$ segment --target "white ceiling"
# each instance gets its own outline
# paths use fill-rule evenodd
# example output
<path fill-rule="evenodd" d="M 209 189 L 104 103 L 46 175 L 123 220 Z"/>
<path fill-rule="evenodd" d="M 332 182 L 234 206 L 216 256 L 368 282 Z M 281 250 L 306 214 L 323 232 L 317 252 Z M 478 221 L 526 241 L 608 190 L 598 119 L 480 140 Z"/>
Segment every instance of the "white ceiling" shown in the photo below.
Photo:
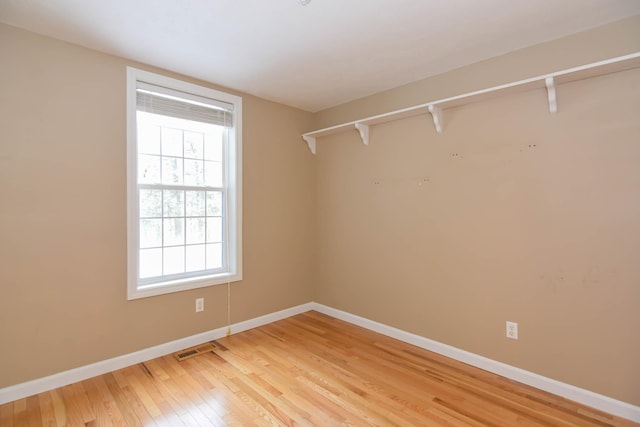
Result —
<path fill-rule="evenodd" d="M 293 0 L 0 0 L 0 21 L 8 24 L 112 54 L 146 63 L 310 111 L 316 111 L 524 47 L 578 32 L 640 13 L 640 0 L 312 0 L 306 7 Z"/>

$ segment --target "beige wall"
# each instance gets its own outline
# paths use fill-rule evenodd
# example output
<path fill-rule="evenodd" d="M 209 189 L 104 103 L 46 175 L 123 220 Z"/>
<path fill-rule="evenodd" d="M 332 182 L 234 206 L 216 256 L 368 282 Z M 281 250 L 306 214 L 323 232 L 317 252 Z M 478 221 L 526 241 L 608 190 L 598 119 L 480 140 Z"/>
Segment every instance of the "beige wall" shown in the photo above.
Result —
<path fill-rule="evenodd" d="M 640 190 L 640 69 L 563 85 L 558 89 L 559 113 L 549 114 L 544 89 L 444 111 L 445 133 L 436 134 L 430 116 L 424 115 L 371 127 L 370 145 L 365 148 L 355 130 L 317 140 L 317 249 L 318 281 L 314 297 L 315 301 L 614 398 L 640 406 L 640 309 Z M 640 15 L 610 25 L 512 53 L 316 113 L 314 129 L 604 59 L 640 51 Z M 521 339 L 512 342 L 504 337 L 506 320 L 519 322 Z"/>
<path fill-rule="evenodd" d="M 639 17 L 513 53 L 312 115 L 250 96 L 244 96 L 244 281 L 233 286 L 233 323 L 312 300 L 417 333 L 436 340 L 634 404 L 640 404 L 640 386 L 638 326 L 640 227 L 639 78 L 637 70 L 565 85 L 559 89 L 559 114 L 549 115 L 542 90 L 445 111 L 445 132 L 437 136 L 427 115 L 371 127 L 371 145 L 364 148 L 355 131 L 318 140 L 318 156 L 312 157 L 298 135 L 305 131 L 472 90 L 640 50 Z M 0 342 L 4 351 L 0 352 L 0 388 L 223 326 L 225 322 L 226 288 L 222 286 L 132 301 L 126 301 L 125 138 L 125 66 L 131 62 L 0 25 L 0 250 Z M 504 320 L 519 321 L 521 340 L 509 341 L 504 338 Z M 205 296 L 207 311 L 194 314 L 194 298 Z"/>
<path fill-rule="evenodd" d="M 355 131 L 318 139 L 317 170 L 318 285 L 315 292 L 315 301 L 636 405 L 640 405 L 640 309 L 640 68 L 558 87 L 559 113 L 550 115 L 544 89 L 446 110 L 444 133 L 436 134 L 430 116 L 424 115 L 371 127 L 370 145 L 365 147 Z M 368 107 L 365 100 L 327 112 L 327 116 L 343 116 L 345 122 Z M 402 89 L 370 98 L 376 107 L 407 99 Z M 506 320 L 519 322 L 520 340 L 505 339 Z M 508 57 L 481 65 L 486 70 L 510 62 Z M 460 88 L 455 85 L 438 88 L 442 93 Z M 556 58 L 551 54 L 547 66 L 555 69 Z M 434 81 L 443 82 L 455 77 L 443 76 Z"/>
<path fill-rule="evenodd" d="M 125 67 L 133 63 L 2 25 L 0 29 L 0 249 L 0 388 L 224 326 L 226 322 L 226 285 L 131 301 L 126 300 L 126 210 Z M 232 286 L 232 323 L 311 301 L 312 277 L 310 273 L 312 258 L 314 162 L 298 135 L 309 126 L 311 114 L 244 95 L 244 280 Z M 205 296 L 206 312 L 194 313 L 194 298 Z"/>

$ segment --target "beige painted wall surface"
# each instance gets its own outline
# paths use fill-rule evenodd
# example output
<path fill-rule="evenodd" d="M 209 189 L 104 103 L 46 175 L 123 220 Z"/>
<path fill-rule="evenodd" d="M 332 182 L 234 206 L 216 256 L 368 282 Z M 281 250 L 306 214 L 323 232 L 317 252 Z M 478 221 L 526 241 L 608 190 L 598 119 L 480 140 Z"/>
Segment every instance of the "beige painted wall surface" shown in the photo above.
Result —
<path fill-rule="evenodd" d="M 533 77 L 640 51 L 640 15 L 587 31 L 526 48 L 429 78 L 385 91 L 328 109 L 319 112 L 314 115 L 314 123 L 307 131 L 318 129 L 432 101 Z"/>
<path fill-rule="evenodd" d="M 298 135 L 318 125 L 340 122 L 481 87 L 640 50 L 639 17 L 525 50 L 319 113 L 313 125 L 311 114 L 244 95 L 244 281 L 233 285 L 232 322 L 236 322 L 313 300 L 634 404 L 640 404 L 640 343 L 637 339 L 640 293 L 640 192 L 636 191 L 640 180 L 640 79 L 638 69 L 560 87 L 558 115 L 549 115 L 543 90 L 446 111 L 444 134 L 436 135 L 427 115 L 371 127 L 371 146 L 363 147 L 355 132 L 318 140 L 318 156 L 312 157 Z M 0 25 L 0 341 L 4 351 L 0 353 L 0 388 L 223 326 L 226 319 L 226 288 L 221 286 L 126 302 L 125 67 L 134 63 Z M 504 320 L 519 321 L 521 340 L 509 341 L 504 338 Z M 205 296 L 207 311 L 194 314 L 194 298 Z"/>
<path fill-rule="evenodd" d="M 0 388 L 217 328 L 226 325 L 226 285 L 131 301 L 126 301 L 126 213 L 125 66 L 131 62 L 0 25 L 0 278 Z M 244 95 L 244 281 L 232 285 L 232 323 L 311 301 L 313 226 L 313 162 L 298 134 L 310 125 L 310 114 Z M 194 298 L 205 296 L 206 312 L 194 313 Z"/>
<path fill-rule="evenodd" d="M 544 89 L 446 110 L 444 134 L 436 134 L 429 116 L 424 115 L 372 127 L 369 147 L 364 146 L 355 132 L 336 135 L 318 141 L 318 283 L 315 301 L 565 382 L 640 406 L 640 309 L 640 190 L 640 69 L 563 85 L 558 89 L 559 113 L 549 114 Z M 505 339 L 506 320 L 519 322 L 519 341 Z"/>

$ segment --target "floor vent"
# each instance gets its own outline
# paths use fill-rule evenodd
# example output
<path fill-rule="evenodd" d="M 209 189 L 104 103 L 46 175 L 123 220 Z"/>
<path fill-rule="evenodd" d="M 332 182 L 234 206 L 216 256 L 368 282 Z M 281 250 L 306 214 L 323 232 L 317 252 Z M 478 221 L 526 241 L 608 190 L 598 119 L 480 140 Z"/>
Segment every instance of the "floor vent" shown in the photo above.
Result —
<path fill-rule="evenodd" d="M 211 352 L 215 352 L 216 346 L 212 342 L 208 342 L 203 344 L 182 350 L 174 354 L 178 361 L 182 361 L 195 356 L 202 354 Z"/>

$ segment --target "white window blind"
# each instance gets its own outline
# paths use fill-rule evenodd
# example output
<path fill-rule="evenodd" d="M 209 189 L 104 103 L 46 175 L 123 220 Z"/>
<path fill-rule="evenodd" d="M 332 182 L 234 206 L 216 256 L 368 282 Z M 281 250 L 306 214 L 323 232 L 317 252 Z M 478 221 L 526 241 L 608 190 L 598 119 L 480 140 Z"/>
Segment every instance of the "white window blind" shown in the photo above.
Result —
<path fill-rule="evenodd" d="M 192 120 L 222 126 L 230 126 L 233 122 L 233 105 L 217 100 L 202 97 L 142 82 L 138 82 L 136 92 L 136 102 L 137 110 L 182 119 Z"/>

